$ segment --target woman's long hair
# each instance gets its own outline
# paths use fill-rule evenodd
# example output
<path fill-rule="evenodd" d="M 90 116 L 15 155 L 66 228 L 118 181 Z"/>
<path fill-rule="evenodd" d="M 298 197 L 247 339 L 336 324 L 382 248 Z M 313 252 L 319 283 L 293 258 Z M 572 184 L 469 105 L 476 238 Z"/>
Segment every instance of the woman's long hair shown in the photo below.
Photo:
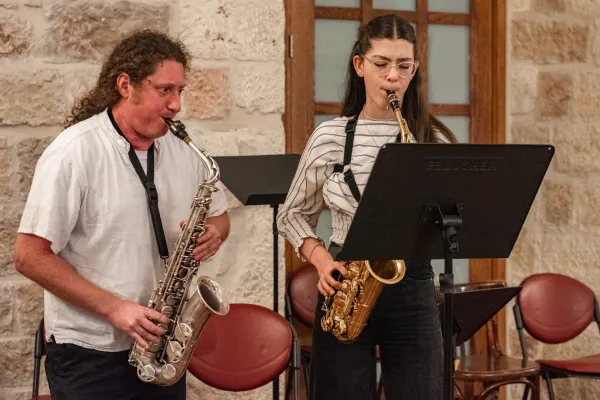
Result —
<path fill-rule="evenodd" d="M 341 116 L 350 117 L 360 113 L 366 102 L 366 91 L 364 78 L 359 77 L 355 70 L 353 60 L 356 55 L 363 57 L 371 48 L 371 40 L 384 39 L 403 39 L 413 44 L 414 51 L 413 58 L 418 61 L 416 33 L 411 24 L 395 14 L 389 14 L 372 19 L 369 23 L 360 27 L 358 33 L 358 37 L 352 49 L 348 63 L 347 71 L 345 95 L 341 112 Z M 422 77 L 418 68 L 407 89 L 403 99 L 401 112 L 409 127 L 418 142 L 425 143 L 440 142 L 436 137 L 435 130 L 439 131 L 447 140 L 453 143 L 457 141 L 455 136 L 449 129 L 430 113 L 421 93 Z"/>
<path fill-rule="evenodd" d="M 148 30 L 142 30 L 131 35 L 123 40 L 116 46 L 103 65 L 95 87 L 75 103 L 65 122 L 65 128 L 73 125 L 103 111 L 107 108 L 116 105 L 121 98 L 116 85 L 117 77 L 122 73 L 126 73 L 130 78 L 133 85 L 137 87 L 141 84 L 143 80 L 154 73 L 157 66 L 164 61 L 171 60 L 181 63 L 186 71 L 189 69 L 190 56 L 183 44 L 160 32 Z"/>

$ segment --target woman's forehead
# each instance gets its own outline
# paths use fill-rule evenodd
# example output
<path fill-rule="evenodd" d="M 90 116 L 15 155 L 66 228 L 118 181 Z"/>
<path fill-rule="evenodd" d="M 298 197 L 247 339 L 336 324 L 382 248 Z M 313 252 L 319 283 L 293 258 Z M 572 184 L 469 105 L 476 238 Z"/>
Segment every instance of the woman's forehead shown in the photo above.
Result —
<path fill-rule="evenodd" d="M 395 60 L 396 59 L 400 59 L 413 58 L 414 51 L 413 44 L 406 40 L 402 39 L 379 39 L 371 41 L 371 48 L 368 53 L 369 55 L 374 56 L 376 55 Z"/>

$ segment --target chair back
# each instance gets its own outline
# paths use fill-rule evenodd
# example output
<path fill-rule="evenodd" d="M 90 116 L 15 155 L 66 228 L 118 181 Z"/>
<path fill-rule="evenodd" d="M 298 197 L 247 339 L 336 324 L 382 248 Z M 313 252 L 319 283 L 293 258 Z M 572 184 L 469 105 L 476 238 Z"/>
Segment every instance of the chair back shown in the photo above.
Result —
<path fill-rule="evenodd" d="M 222 390 L 235 392 L 255 389 L 272 381 L 285 370 L 289 363 L 292 346 L 292 329 L 284 317 L 265 307 L 249 304 L 231 304 L 229 314 L 222 316 L 212 316 L 208 321 L 200 337 L 188 367 L 190 373 L 209 386 Z"/>
<path fill-rule="evenodd" d="M 317 286 L 319 279 L 318 271 L 313 265 L 307 264 L 298 270 L 298 272 L 291 278 L 289 286 L 289 296 L 291 305 L 292 313 L 301 323 L 310 328 L 312 328 L 314 320 L 318 297 L 318 291 Z"/>
<path fill-rule="evenodd" d="M 523 326 L 532 337 L 544 343 L 554 344 L 566 342 L 578 336 L 594 320 L 598 321 L 597 310 L 597 302 L 594 294 L 585 284 L 571 277 L 554 273 L 542 273 L 529 276 L 521 283 L 522 289 L 517 298 L 517 305 L 520 310 Z"/>

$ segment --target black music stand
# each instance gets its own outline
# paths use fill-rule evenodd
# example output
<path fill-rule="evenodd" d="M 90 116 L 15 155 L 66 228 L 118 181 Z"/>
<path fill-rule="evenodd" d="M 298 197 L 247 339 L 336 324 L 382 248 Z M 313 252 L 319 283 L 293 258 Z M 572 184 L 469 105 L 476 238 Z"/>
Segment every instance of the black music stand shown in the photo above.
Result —
<path fill-rule="evenodd" d="M 279 238 L 276 221 L 279 205 L 284 202 L 298 165 L 300 155 L 294 154 L 276 154 L 274 155 L 232 156 L 215 157 L 221 173 L 221 181 L 236 198 L 243 204 L 247 206 L 254 205 L 270 205 L 273 209 L 273 222 L 272 226 L 273 238 L 273 310 L 279 313 L 278 300 L 278 271 L 279 265 L 278 238 Z M 279 390 L 278 377 L 273 381 L 273 393 L 274 399 L 279 399 Z M 300 357 L 295 353 L 293 357 Z"/>
<path fill-rule="evenodd" d="M 387 259 L 418 260 L 445 259 L 444 273 L 440 273 L 440 288 L 444 298 L 442 314 L 444 350 L 444 400 L 454 400 L 454 365 L 457 337 L 460 327 L 454 315 L 455 302 L 462 303 L 453 287 L 453 259 L 488 258 L 508 258 L 517 239 L 554 154 L 554 146 L 544 145 L 423 144 L 387 144 L 380 150 L 342 248 L 336 257 L 337 261 Z M 461 311 L 458 318 L 466 318 Z M 456 329 L 446 329 L 450 325 Z"/>

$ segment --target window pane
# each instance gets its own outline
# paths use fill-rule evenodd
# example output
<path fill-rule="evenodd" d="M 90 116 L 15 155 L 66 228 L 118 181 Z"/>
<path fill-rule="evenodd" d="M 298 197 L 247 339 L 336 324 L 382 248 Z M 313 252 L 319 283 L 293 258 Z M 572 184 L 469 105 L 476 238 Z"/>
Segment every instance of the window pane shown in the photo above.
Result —
<path fill-rule="evenodd" d="M 455 135 L 460 143 L 469 143 L 470 139 L 469 128 L 470 118 L 466 116 L 436 116 L 439 120 L 449 128 Z"/>
<path fill-rule="evenodd" d="M 470 27 L 466 26 L 440 25 L 428 25 L 429 61 L 429 77 L 428 88 L 429 102 L 433 104 L 469 104 L 469 42 Z"/>
<path fill-rule="evenodd" d="M 469 13 L 469 0 L 429 0 L 428 9 L 432 12 L 437 12 L 460 13 Z"/>
<path fill-rule="evenodd" d="M 322 122 L 334 119 L 334 118 L 339 117 L 336 115 L 315 115 L 315 124 L 314 128 L 316 129 Z"/>
<path fill-rule="evenodd" d="M 344 85 L 347 65 L 352 47 L 356 38 L 357 32 L 360 22 L 356 21 L 334 20 L 317 19 L 315 22 L 315 101 L 320 102 L 339 102 L 343 99 Z"/>
<path fill-rule="evenodd" d="M 315 0 L 315 6 L 322 6 L 343 7 L 347 7 L 356 8 L 360 7 L 360 0 Z"/>
<path fill-rule="evenodd" d="M 373 0 L 373 8 L 377 9 L 381 9 L 414 11 L 416 10 L 416 0 Z"/>

